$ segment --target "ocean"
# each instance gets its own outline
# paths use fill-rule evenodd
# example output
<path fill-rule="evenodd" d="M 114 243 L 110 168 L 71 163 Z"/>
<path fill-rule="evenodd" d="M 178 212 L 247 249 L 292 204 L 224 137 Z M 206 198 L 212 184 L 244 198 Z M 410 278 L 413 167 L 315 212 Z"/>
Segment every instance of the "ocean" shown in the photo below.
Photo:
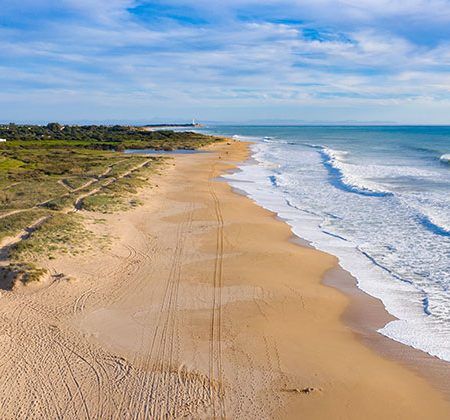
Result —
<path fill-rule="evenodd" d="M 260 205 L 275 212 L 289 224 L 295 234 L 308 241 L 315 247 L 339 257 L 340 265 L 357 279 L 358 287 L 382 301 L 388 312 L 398 319 L 378 330 L 381 334 L 450 362 L 450 127 L 400 126 L 216 126 L 205 128 L 207 132 L 253 141 L 252 159 L 240 166 L 240 170 L 227 177 L 230 183 L 247 194 Z"/>

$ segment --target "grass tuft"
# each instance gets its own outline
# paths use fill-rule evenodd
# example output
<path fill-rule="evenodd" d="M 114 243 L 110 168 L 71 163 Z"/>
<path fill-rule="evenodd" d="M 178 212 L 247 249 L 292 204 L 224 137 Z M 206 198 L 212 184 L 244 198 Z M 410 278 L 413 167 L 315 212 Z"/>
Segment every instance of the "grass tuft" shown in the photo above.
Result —
<path fill-rule="evenodd" d="M 95 237 L 93 233 L 85 228 L 83 222 L 83 218 L 79 215 L 72 213 L 70 214 L 56 213 L 35 230 L 27 239 L 20 242 L 10 250 L 10 258 L 15 261 L 35 261 L 42 257 L 46 257 L 52 259 L 58 253 L 76 255 L 90 248 L 90 244 Z"/>
<path fill-rule="evenodd" d="M 4 267 L 0 267 L 0 287 L 7 290 L 11 290 L 18 281 L 24 284 L 28 284 L 32 282 L 37 282 L 41 280 L 48 272 L 46 269 L 38 267 L 31 263 L 13 263 Z"/>

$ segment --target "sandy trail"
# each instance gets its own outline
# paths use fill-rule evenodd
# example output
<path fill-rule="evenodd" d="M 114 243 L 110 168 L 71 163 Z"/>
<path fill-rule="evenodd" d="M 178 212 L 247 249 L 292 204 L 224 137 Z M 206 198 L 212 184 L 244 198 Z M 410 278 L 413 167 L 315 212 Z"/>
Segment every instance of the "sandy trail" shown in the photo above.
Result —
<path fill-rule="evenodd" d="M 0 214 L 0 219 L 3 218 L 19 213 L 27 211 L 32 210 L 32 208 L 29 208 L 25 209 L 19 209 L 10 211 Z"/>
<path fill-rule="evenodd" d="M 147 160 L 137 165 L 127 171 L 116 177 L 112 178 L 108 180 L 98 187 L 81 195 L 77 197 L 74 203 L 74 210 L 78 211 L 82 208 L 83 199 L 84 199 L 99 192 L 103 189 L 112 184 L 118 180 L 126 177 L 145 166 L 151 161 Z M 104 178 L 112 169 L 111 165 L 104 173 L 100 175 L 98 179 L 97 179 L 92 182 L 88 183 L 83 186 L 73 190 L 72 193 L 86 187 L 86 185 L 90 185 L 95 182 L 97 182 Z"/>
<path fill-rule="evenodd" d="M 41 226 L 44 222 L 50 218 L 50 216 L 43 216 L 35 220 L 32 224 L 31 224 L 23 230 L 13 237 L 7 237 L 0 241 L 0 265 L 8 262 L 9 250 L 14 246 L 23 240 L 27 239 L 35 230 Z"/>
<path fill-rule="evenodd" d="M 161 178 L 155 178 L 158 188 L 144 190 L 141 195 L 144 206 L 128 212 L 104 216 L 106 223 L 93 225 L 99 234 L 110 233 L 116 239 L 110 250 L 77 257 L 64 257 L 44 263 L 52 275 L 46 282 L 3 292 L 0 298 L 0 410 L 1 418 L 116 419 L 223 418 L 254 419 L 277 418 L 338 419 L 381 418 L 394 419 L 449 418 L 449 403 L 424 380 L 398 364 L 385 360 L 362 345 L 340 319 L 348 300 L 335 290 L 321 285 L 321 275 L 336 264 L 334 257 L 289 243 L 290 231 L 286 226 L 245 198 L 233 193 L 225 183 L 213 179 L 247 155 L 246 145 L 239 143 L 216 146 L 216 153 L 176 157 L 176 166 L 168 166 Z"/>

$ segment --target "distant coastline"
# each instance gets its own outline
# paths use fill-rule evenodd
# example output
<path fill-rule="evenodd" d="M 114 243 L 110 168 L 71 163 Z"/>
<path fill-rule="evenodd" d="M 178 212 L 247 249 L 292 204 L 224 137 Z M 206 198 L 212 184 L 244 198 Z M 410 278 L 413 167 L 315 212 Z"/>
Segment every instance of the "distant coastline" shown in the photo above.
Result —
<path fill-rule="evenodd" d="M 202 128 L 203 126 L 202 124 L 194 123 L 189 123 L 187 124 L 150 124 L 139 127 L 137 128 L 141 128 L 147 131 L 163 130 L 172 129 L 196 128 Z"/>

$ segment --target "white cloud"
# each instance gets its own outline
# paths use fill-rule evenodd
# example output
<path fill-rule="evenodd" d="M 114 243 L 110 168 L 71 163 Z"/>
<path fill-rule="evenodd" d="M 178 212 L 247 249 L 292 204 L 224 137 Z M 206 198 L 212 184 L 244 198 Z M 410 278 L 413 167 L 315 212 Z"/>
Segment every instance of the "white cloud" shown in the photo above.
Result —
<path fill-rule="evenodd" d="M 302 18 L 301 10 L 310 23 L 286 23 L 257 19 L 230 18 L 232 9 L 251 5 L 258 7 L 258 2 L 233 0 L 219 6 L 228 9 L 226 21 L 219 19 L 210 25 L 184 25 L 179 21 L 166 20 L 163 25 L 141 21 L 127 10 L 139 2 L 131 0 L 62 0 L 57 7 L 64 7 L 69 17 L 48 20 L 48 24 L 29 29 L 0 29 L 0 53 L 8 59 L 0 69 L 0 85 L 8 98 L 22 98 L 26 95 L 41 95 L 41 100 L 53 103 L 52 95 L 65 95 L 67 100 L 87 98 L 101 102 L 112 96 L 126 98 L 122 103 L 129 103 L 132 97 L 149 107 L 174 101 L 182 104 L 219 103 L 257 106 L 261 103 L 286 104 L 374 104 L 378 105 L 411 101 L 441 101 L 450 97 L 450 82 L 446 66 L 450 65 L 450 42 L 439 42 L 435 45 L 418 45 L 411 40 L 373 22 L 380 17 L 408 16 L 415 19 L 446 20 L 450 11 L 449 1 L 438 0 L 405 2 L 395 1 L 318 0 L 314 2 L 291 1 L 292 16 Z M 346 16 L 347 21 L 359 21 L 359 25 L 346 27 L 341 30 L 328 24 L 340 16 Z M 336 36 L 312 37 L 304 34 L 304 29 L 314 28 Z M 218 6 L 218 2 L 204 3 L 183 2 L 197 8 Z M 286 1 L 275 1 L 268 2 L 275 6 L 286 5 Z M 40 4 L 47 7 L 54 3 L 47 1 Z M 428 10 L 425 3 L 435 6 Z"/>

